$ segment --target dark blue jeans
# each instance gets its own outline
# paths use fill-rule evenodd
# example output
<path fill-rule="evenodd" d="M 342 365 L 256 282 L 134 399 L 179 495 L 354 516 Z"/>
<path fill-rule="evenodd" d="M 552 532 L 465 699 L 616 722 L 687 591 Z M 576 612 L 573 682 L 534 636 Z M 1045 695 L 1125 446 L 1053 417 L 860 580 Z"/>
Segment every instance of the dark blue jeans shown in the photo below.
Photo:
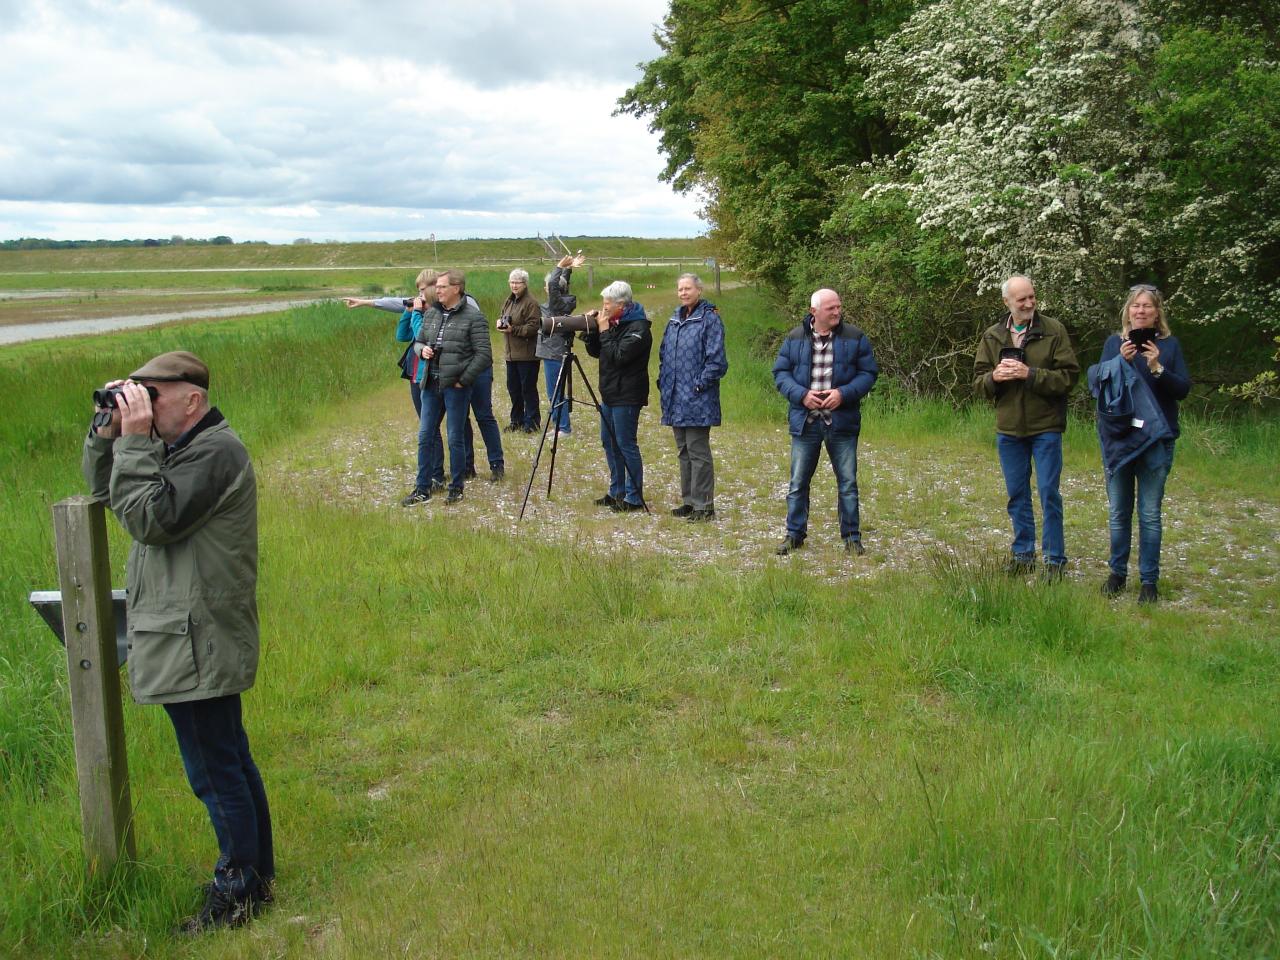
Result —
<path fill-rule="evenodd" d="M 610 474 L 609 495 L 616 500 L 624 499 L 635 504 L 643 504 L 643 466 L 637 439 L 638 420 L 642 409 L 640 405 L 609 405 L 601 403 L 602 416 L 600 434 Z"/>
<path fill-rule="evenodd" d="M 442 388 L 437 380 L 422 390 L 422 412 L 419 429 L 420 462 L 417 489 L 427 489 L 433 463 L 422 464 L 421 450 L 429 445 L 433 434 L 438 440 L 441 421 L 445 421 L 448 440 L 450 467 L 450 489 L 460 491 L 464 488 L 466 456 L 466 430 L 471 388 L 448 386 Z"/>
<path fill-rule="evenodd" d="M 787 535 L 798 542 L 806 540 L 810 498 L 810 484 L 816 469 L 821 450 L 825 445 L 837 482 L 837 502 L 841 538 L 860 540 L 859 500 L 857 482 L 857 452 L 858 434 L 832 434 L 830 427 L 819 418 L 806 423 L 800 435 L 791 437 L 791 471 L 787 502 Z"/>
<path fill-rule="evenodd" d="M 429 489 L 423 482 L 424 477 L 429 478 L 431 482 L 437 485 L 443 485 L 443 447 L 438 430 L 427 438 L 425 444 L 420 430 L 418 449 L 418 467 L 415 482 L 415 488 L 423 490 Z M 410 393 L 416 417 L 420 425 L 422 405 L 422 391 L 418 383 L 410 380 Z"/>
<path fill-rule="evenodd" d="M 1014 556 L 1022 560 L 1035 559 L 1036 533 L 1030 486 L 1033 461 L 1042 513 L 1042 552 L 1045 563 L 1056 565 L 1066 563 L 1063 524 L 1063 510 L 1059 487 L 1062 464 L 1062 433 L 1047 432 L 1027 437 L 997 434 L 997 448 L 1008 495 L 1007 509 L 1012 522 L 1014 537 L 1011 550 Z"/>
<path fill-rule="evenodd" d="M 493 370 L 492 365 L 476 378 L 470 389 L 470 408 L 485 445 L 490 468 L 498 468 L 504 466 L 504 461 L 500 429 L 492 411 L 492 398 Z"/>
<path fill-rule="evenodd" d="M 240 694 L 216 698 L 164 705 L 174 728 L 189 783 L 196 797 L 206 805 L 221 854 L 213 878 L 218 887 L 240 899 L 252 894 L 261 880 L 273 880 L 275 871 L 270 811 L 263 782 L 252 756 L 242 721 Z"/>
<path fill-rule="evenodd" d="M 538 429 L 541 422 L 537 388 L 538 368 L 538 360 L 526 361 L 506 361 L 507 387 L 511 403 L 511 424 L 530 430 Z"/>
<path fill-rule="evenodd" d="M 1109 566 L 1112 572 L 1121 577 L 1127 577 L 1132 537 L 1132 520 L 1136 487 L 1139 528 L 1139 575 L 1142 583 L 1157 583 L 1159 576 L 1159 558 L 1162 536 L 1161 504 L 1166 480 L 1172 466 L 1175 440 L 1167 439 L 1153 444 L 1137 458 L 1111 474 L 1107 479 L 1109 510 L 1110 552 Z"/>
<path fill-rule="evenodd" d="M 547 396 L 550 407 L 548 416 L 554 420 L 555 427 L 563 434 L 571 434 L 570 411 L 569 404 L 564 397 L 555 397 L 556 384 L 564 361 L 559 359 L 554 360 L 544 359 L 542 362 Z"/>

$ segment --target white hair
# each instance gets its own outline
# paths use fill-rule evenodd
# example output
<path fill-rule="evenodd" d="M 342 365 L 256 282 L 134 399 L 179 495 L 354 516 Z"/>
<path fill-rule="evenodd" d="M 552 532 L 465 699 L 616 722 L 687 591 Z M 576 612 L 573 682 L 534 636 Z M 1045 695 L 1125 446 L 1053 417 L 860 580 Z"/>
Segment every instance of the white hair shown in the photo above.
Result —
<path fill-rule="evenodd" d="M 529 275 L 525 270 L 517 268 L 512 270 L 509 275 L 509 282 L 516 281 L 522 282 L 528 285 Z"/>
<path fill-rule="evenodd" d="M 628 304 L 633 302 L 634 296 L 631 286 L 624 281 L 619 280 L 611 283 L 602 290 L 600 294 L 601 298 L 616 303 Z"/>
<path fill-rule="evenodd" d="M 1008 298 L 1009 287 L 1012 281 L 1017 280 L 1024 280 L 1034 289 L 1034 284 L 1030 277 L 1022 274 L 1013 274 L 1002 282 L 1000 289 L 1002 299 Z"/>
<path fill-rule="evenodd" d="M 838 296 L 837 292 L 829 288 L 822 288 L 812 293 L 810 300 L 810 309 L 817 309 L 820 305 L 823 295 L 828 294 Z"/>
<path fill-rule="evenodd" d="M 690 273 L 683 273 L 678 277 L 677 284 L 682 280 L 690 280 L 699 291 L 703 291 L 703 284 L 700 278 L 696 274 Z"/>

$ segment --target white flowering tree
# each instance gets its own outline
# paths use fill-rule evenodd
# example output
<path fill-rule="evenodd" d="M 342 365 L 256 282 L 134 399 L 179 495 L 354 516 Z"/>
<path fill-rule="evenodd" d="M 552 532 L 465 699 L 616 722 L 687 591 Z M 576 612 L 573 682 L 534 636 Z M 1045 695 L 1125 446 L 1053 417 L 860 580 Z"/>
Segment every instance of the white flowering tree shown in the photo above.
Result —
<path fill-rule="evenodd" d="M 1170 188 L 1158 165 L 1159 146 L 1138 135 L 1142 64 L 1148 61 L 1154 39 L 1136 5 L 1105 0 L 942 0 L 922 8 L 901 30 L 866 56 L 869 88 L 901 122 L 910 145 L 885 166 L 877 190 L 903 190 L 923 229 L 945 231 L 963 246 L 978 284 L 988 290 L 1013 271 L 1031 274 L 1058 314 L 1077 323 L 1101 322 L 1118 289 L 1124 290 L 1134 272 L 1152 268 L 1160 255 L 1160 230 L 1146 215 L 1154 198 Z"/>
<path fill-rule="evenodd" d="M 1280 328 L 1280 287 L 1272 260 L 1280 250 L 1280 171 L 1276 71 L 1265 59 L 1266 43 L 1228 25 L 1213 29 L 1169 19 L 1169 5 L 1105 0 L 942 0 L 921 8 L 897 33 L 862 57 L 870 93 L 886 105 L 909 145 L 878 169 L 878 189 L 904 192 L 921 228 L 946 231 L 962 245 L 977 283 L 989 289 L 1013 271 L 1030 273 L 1061 318 L 1086 329 L 1111 326 L 1117 302 L 1135 280 L 1156 280 L 1171 293 L 1180 321 L 1214 322 L 1246 317 L 1261 327 Z"/>

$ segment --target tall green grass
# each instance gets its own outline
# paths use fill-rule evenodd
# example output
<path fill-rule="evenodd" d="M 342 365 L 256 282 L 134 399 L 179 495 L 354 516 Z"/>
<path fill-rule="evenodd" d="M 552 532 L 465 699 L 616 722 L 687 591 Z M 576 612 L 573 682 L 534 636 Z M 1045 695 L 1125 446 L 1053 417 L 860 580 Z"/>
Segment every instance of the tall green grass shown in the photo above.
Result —
<path fill-rule="evenodd" d="M 5 537 L 23 556 L 5 567 L 0 652 L 0 817 L 13 827 L 0 847 L 0 942 L 16 954 L 47 956 L 457 956 L 1265 957 L 1277 952 L 1279 782 L 1276 633 L 1232 606 L 1142 612 L 1105 602 L 1084 584 L 1009 580 L 981 550 L 941 551 L 922 567 L 832 583 L 805 564 L 770 564 L 755 570 L 556 545 L 473 528 L 451 516 L 328 502 L 286 469 L 297 451 L 328 451 L 334 433 L 383 406 L 395 354 L 387 319 L 330 305 L 267 318 L 100 337 L 81 355 L 60 344 L 0 351 L 0 422 L 6 486 L 19 491 L 0 507 Z M 280 903 L 249 930 L 180 944 L 168 930 L 193 905 L 214 849 L 202 807 L 189 795 L 162 710 L 126 708 L 138 824 L 139 862 L 93 885 L 82 879 L 74 776 L 58 647 L 13 594 L 53 582 L 47 503 L 81 488 L 76 467 L 91 387 L 155 352 L 181 345 L 210 360 L 216 400 L 254 451 L 261 484 L 263 672 L 246 701 L 247 722 L 272 798 L 279 847 Z M 989 411 L 955 410 L 882 390 L 867 405 L 868 441 L 907 458 L 980 450 L 989 440 Z M 773 357 L 751 345 L 789 323 L 748 290 L 720 297 L 731 343 L 725 418 L 772 429 L 784 415 L 767 373 Z M 1217 455 L 1196 451 L 1192 423 L 1180 473 L 1218 479 L 1205 505 L 1235 497 L 1256 449 L 1232 435 Z M 1087 429 L 1072 427 L 1070 457 L 1090 458 Z M 500 273 L 475 287 L 483 305 L 504 292 Z M 657 289 L 645 305 L 662 316 L 671 292 Z M 112 527 L 118 570 L 124 537 Z"/>

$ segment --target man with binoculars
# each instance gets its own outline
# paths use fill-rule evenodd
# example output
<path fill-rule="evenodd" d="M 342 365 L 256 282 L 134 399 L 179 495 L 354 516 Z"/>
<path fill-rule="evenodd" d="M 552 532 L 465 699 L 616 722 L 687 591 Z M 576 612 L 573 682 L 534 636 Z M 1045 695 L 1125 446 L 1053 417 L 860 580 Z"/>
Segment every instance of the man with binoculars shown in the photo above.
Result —
<path fill-rule="evenodd" d="M 258 541 L 256 479 L 246 448 L 208 398 L 209 368 L 192 353 L 177 351 L 156 356 L 124 380 L 113 381 L 95 395 L 96 415 L 83 447 L 82 470 L 94 498 L 108 506 L 134 541 L 127 562 L 128 665 L 131 691 L 138 704 L 162 703 L 173 724 L 190 787 L 207 808 L 220 850 L 200 913 L 183 924 L 186 932 L 244 924 L 261 904 L 271 901 L 275 869 L 270 816 L 265 790 L 242 723 L 240 694 L 254 683 L 260 647 L 256 595 Z"/>

